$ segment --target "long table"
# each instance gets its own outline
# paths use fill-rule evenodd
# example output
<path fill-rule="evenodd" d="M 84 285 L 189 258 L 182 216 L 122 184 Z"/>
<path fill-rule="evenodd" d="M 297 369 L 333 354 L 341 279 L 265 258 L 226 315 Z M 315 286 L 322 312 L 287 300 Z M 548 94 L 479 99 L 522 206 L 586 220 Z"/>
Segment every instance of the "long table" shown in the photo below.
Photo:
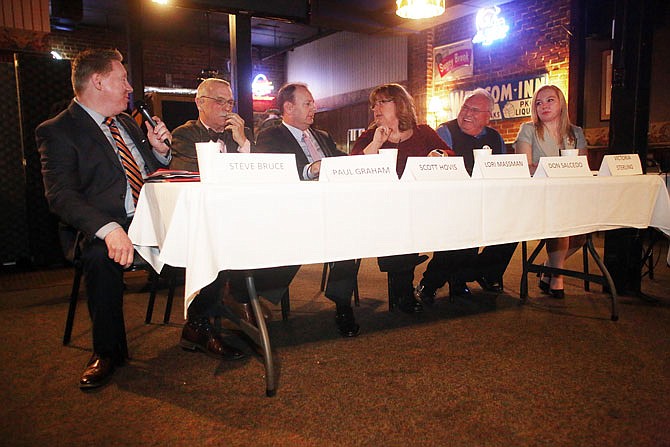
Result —
<path fill-rule="evenodd" d="M 670 200 L 662 178 L 654 175 L 622 177 L 500 179 L 372 183 L 343 183 L 303 182 L 272 184 L 153 183 L 144 185 L 129 235 L 138 250 L 159 272 L 164 264 L 186 268 L 185 289 L 185 310 L 201 288 L 212 282 L 221 270 L 248 270 L 248 287 L 253 288 L 252 269 L 288 265 L 308 264 L 418 252 L 457 249 L 565 236 L 625 227 L 640 228 L 655 227 L 670 236 Z M 264 350 L 268 396 L 274 393 L 274 375 L 267 332 L 257 300 L 252 296 L 252 308 L 257 311 L 258 333 L 254 334 Z"/>

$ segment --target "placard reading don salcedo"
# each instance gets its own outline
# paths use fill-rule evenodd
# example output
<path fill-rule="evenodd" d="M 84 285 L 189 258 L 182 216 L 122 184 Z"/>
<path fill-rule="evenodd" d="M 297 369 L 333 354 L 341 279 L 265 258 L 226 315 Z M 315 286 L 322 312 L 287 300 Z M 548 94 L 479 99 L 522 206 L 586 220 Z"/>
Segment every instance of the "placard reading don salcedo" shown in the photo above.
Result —
<path fill-rule="evenodd" d="M 557 156 L 555 157 L 541 157 L 539 161 L 537 169 L 532 177 L 550 177 L 554 178 L 567 177 L 588 177 L 592 176 L 586 156 Z"/>

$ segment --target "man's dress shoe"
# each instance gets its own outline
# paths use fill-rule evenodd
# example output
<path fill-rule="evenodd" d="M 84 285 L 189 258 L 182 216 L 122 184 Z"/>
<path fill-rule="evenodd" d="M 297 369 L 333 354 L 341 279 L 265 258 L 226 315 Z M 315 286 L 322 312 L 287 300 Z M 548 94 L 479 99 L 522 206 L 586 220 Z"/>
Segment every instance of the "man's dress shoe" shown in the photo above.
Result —
<path fill-rule="evenodd" d="M 106 384 L 111 378 L 115 369 L 115 361 L 110 357 L 102 357 L 96 354 L 93 354 L 88 363 L 80 379 L 79 386 L 83 391 L 100 387 Z"/>
<path fill-rule="evenodd" d="M 415 299 L 413 295 L 401 298 L 398 304 L 398 308 L 402 311 L 409 314 L 419 313 L 423 312 L 423 307 L 421 303 Z"/>
<path fill-rule="evenodd" d="M 471 292 L 469 288 L 467 286 L 465 282 L 453 282 L 450 286 L 450 293 L 454 296 L 458 296 L 467 297 L 471 296 Z"/>
<path fill-rule="evenodd" d="M 436 295 L 434 291 L 433 293 L 428 292 L 423 284 L 416 285 L 414 292 L 414 298 L 418 301 L 429 307 L 433 306 L 435 299 Z"/>
<path fill-rule="evenodd" d="M 242 303 L 236 300 L 232 294 L 226 293 L 223 298 L 223 305 L 227 308 L 235 315 L 239 318 L 254 326 L 257 326 L 253 310 L 250 303 Z M 272 318 L 272 311 L 259 298 L 259 301 L 264 318 L 266 322 L 270 321 Z"/>
<path fill-rule="evenodd" d="M 359 333 L 360 326 L 356 322 L 354 316 L 353 311 L 351 307 L 346 307 L 335 312 L 337 313 L 335 318 L 336 324 L 340 333 L 344 337 L 356 337 Z"/>
<path fill-rule="evenodd" d="M 486 277 L 482 277 L 478 278 L 477 281 L 481 288 L 486 291 L 490 292 L 501 293 L 503 290 L 503 288 L 500 281 L 489 281 Z"/>
<path fill-rule="evenodd" d="M 221 358 L 224 360 L 238 360 L 244 358 L 245 354 L 237 349 L 226 344 L 219 333 L 213 328 L 209 321 L 187 321 L 183 328 L 180 345 L 183 349 L 193 351 L 200 351 L 216 358 Z"/>

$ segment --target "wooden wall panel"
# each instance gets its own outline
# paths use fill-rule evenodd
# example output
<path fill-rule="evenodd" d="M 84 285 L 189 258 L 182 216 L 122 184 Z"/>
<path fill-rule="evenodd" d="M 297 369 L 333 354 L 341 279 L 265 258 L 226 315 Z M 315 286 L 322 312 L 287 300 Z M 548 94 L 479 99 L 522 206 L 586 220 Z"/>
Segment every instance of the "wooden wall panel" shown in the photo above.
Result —
<path fill-rule="evenodd" d="M 49 0 L 2 0 L 0 11 L 0 27 L 21 29 L 48 33 L 50 31 L 49 8 Z"/>

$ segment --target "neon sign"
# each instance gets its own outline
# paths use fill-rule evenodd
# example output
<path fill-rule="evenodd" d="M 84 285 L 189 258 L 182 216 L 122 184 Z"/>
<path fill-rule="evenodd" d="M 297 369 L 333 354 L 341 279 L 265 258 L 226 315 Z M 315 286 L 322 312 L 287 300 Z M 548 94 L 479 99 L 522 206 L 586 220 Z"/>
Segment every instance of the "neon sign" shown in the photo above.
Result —
<path fill-rule="evenodd" d="M 476 23 L 477 33 L 472 40 L 473 43 L 481 43 L 486 46 L 497 40 L 503 39 L 506 35 L 510 27 L 505 22 L 505 18 L 497 16 L 500 12 L 500 8 L 496 6 L 489 7 L 480 9 L 476 17 Z"/>
<path fill-rule="evenodd" d="M 254 100 L 270 100 L 275 97 L 270 95 L 274 89 L 272 82 L 267 79 L 266 75 L 262 74 L 257 74 L 252 83 L 252 91 Z"/>

